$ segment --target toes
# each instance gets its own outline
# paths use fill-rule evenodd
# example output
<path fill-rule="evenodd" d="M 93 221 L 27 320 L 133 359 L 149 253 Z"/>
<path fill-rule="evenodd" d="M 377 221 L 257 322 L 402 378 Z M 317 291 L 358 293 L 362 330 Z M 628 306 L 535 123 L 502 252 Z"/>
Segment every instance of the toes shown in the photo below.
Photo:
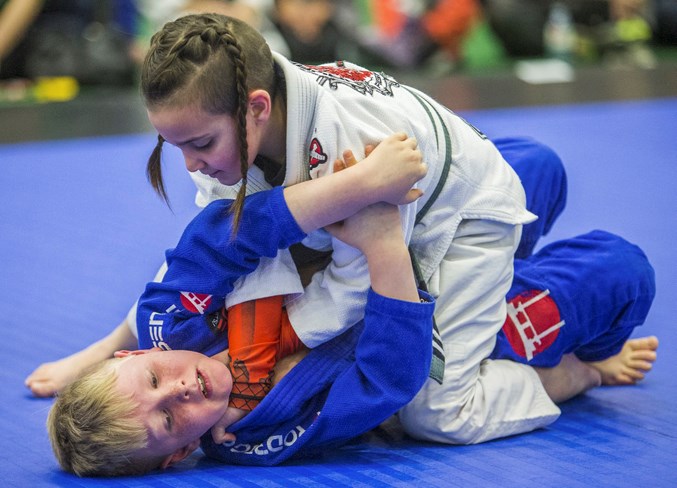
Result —
<path fill-rule="evenodd" d="M 638 381 L 642 379 L 641 378 L 637 379 L 630 376 L 626 374 L 620 374 L 616 379 L 616 384 L 619 385 L 630 385 L 634 384 Z"/>
<path fill-rule="evenodd" d="M 33 381 L 26 385 L 31 391 L 34 396 L 42 398 L 51 397 L 55 395 L 56 391 L 55 385 L 51 382 L 47 381 Z"/>
<path fill-rule="evenodd" d="M 630 369 L 626 371 L 625 376 L 629 377 L 631 379 L 633 383 L 641 380 L 644 379 L 645 375 L 639 370 L 634 369 Z"/>
<path fill-rule="evenodd" d="M 658 341 L 657 337 L 653 336 L 644 337 L 635 339 L 627 340 L 627 344 L 634 350 L 648 350 L 655 351 L 658 347 Z"/>
<path fill-rule="evenodd" d="M 647 372 L 651 370 L 653 366 L 652 362 L 639 360 L 633 360 L 627 365 L 631 368 L 635 370 L 643 371 Z"/>
<path fill-rule="evenodd" d="M 655 362 L 657 357 L 656 352 L 651 350 L 638 350 L 633 352 L 630 359 L 632 362 L 637 360 L 647 362 Z"/>

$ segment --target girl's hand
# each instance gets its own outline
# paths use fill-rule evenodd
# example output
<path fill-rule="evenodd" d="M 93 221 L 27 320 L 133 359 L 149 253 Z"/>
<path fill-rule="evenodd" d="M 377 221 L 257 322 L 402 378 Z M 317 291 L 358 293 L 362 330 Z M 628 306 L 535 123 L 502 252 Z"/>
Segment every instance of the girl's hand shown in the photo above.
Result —
<path fill-rule="evenodd" d="M 415 183 L 424 178 L 427 173 L 427 166 L 422 159 L 422 155 L 417 146 L 417 142 L 414 138 L 410 138 L 403 132 L 392 134 L 384 140 L 354 168 L 359 171 L 375 197 L 375 201 L 380 201 L 396 205 L 408 204 L 418 199 L 423 193 L 420 189 L 412 188 Z M 351 167 L 348 163 L 345 167 Z"/>
<path fill-rule="evenodd" d="M 363 209 L 347 219 L 325 227 L 327 231 L 340 240 L 360 250 L 365 254 L 369 251 L 379 246 L 387 246 L 389 242 L 401 242 L 403 238 L 399 211 L 395 205 L 384 203 L 377 203 Z M 355 166 L 358 162 L 352 151 L 346 150 L 343 154 L 343 160 L 335 160 L 334 167 L 335 172 Z M 375 147 L 370 145 L 364 149 L 367 157 L 374 151 Z"/>
<path fill-rule="evenodd" d="M 246 416 L 248 412 L 243 410 L 231 407 L 228 407 L 226 411 L 219 421 L 211 428 L 212 439 L 217 444 L 222 444 L 225 442 L 233 442 L 237 439 L 235 435 L 225 430 L 230 426 L 241 419 Z"/>

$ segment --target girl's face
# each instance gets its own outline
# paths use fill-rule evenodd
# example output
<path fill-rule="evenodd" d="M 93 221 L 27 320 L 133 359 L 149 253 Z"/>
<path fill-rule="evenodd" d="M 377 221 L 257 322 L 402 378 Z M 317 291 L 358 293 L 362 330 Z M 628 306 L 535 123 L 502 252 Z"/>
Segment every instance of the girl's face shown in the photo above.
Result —
<path fill-rule="evenodd" d="M 236 122 L 234 118 L 226 114 L 213 115 L 197 107 L 189 105 L 182 107 L 165 107 L 148 111 L 149 120 L 161 136 L 169 143 L 177 147 L 182 151 L 188 171 L 193 172 L 197 171 L 214 178 L 224 185 L 232 185 L 241 180 L 240 156 Z M 251 166 L 259 150 L 260 136 L 259 125 L 250 110 L 247 116 L 248 135 L 247 133 L 249 166 Z"/>
<path fill-rule="evenodd" d="M 121 394 L 130 395 L 139 405 L 137 414 L 145 426 L 149 436 L 148 453 L 154 456 L 166 456 L 192 443 L 197 444 L 201 435 L 208 431 L 225 414 L 232 387 L 232 377 L 227 367 L 221 362 L 201 354 L 190 351 L 134 351 L 115 365 L 117 376 L 117 389 Z"/>

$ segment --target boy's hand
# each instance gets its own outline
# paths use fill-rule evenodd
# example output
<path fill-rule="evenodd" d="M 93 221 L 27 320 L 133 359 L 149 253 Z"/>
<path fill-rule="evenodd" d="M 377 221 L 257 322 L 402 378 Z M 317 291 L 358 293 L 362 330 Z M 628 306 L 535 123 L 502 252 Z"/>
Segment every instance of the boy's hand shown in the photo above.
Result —
<path fill-rule="evenodd" d="M 243 410 L 231 407 L 228 407 L 226 411 L 219 421 L 211 428 L 211 432 L 213 440 L 216 444 L 222 444 L 225 442 L 233 442 L 237 439 L 235 435 L 226 431 L 227 428 L 247 415 L 248 412 Z"/>
<path fill-rule="evenodd" d="M 416 183 L 427 175 L 427 165 L 423 162 L 421 153 L 418 149 L 416 139 L 407 137 L 406 133 L 395 133 L 385 139 L 363 160 L 356 166 L 357 170 L 362 171 L 366 182 L 370 185 L 376 201 L 381 201 L 396 205 L 408 204 L 418 199 L 424 193 L 419 189 L 411 188 Z"/>
<path fill-rule="evenodd" d="M 403 243 L 404 241 L 399 211 L 397 206 L 381 202 L 369 206 L 341 222 L 327 226 L 326 230 L 338 239 L 360 250 L 364 254 L 376 253 L 390 245 Z"/>

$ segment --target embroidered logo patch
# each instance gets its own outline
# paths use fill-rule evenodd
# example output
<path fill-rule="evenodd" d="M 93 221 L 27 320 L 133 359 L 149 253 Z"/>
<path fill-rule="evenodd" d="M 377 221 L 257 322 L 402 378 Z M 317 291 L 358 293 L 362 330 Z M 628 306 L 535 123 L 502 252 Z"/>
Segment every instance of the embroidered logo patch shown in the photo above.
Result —
<path fill-rule="evenodd" d="M 298 67 L 307 72 L 317 75 L 317 81 L 319 85 L 323 85 L 327 84 L 331 89 L 336 89 L 340 85 L 347 86 L 364 95 L 365 94 L 371 95 L 375 93 L 379 93 L 386 96 L 393 96 L 393 87 L 401 86 L 396 80 L 389 76 L 382 73 L 378 73 L 363 69 L 348 68 L 341 62 L 337 62 L 335 66 L 314 66 L 297 64 Z"/>
<path fill-rule="evenodd" d="M 195 293 L 191 292 L 181 292 L 180 297 L 181 303 L 186 310 L 190 312 L 195 313 L 203 314 L 210 304 L 211 303 L 212 295 Z"/>
<path fill-rule="evenodd" d="M 326 154 L 324 153 L 321 145 L 317 138 L 313 138 L 310 144 L 309 151 L 309 164 L 311 170 L 316 168 L 320 165 L 326 163 L 328 158 Z"/>
<path fill-rule="evenodd" d="M 556 303 L 549 295 L 550 290 L 528 290 L 511 299 L 507 305 L 507 317 L 502 330 L 515 352 L 530 361 L 537 355 L 547 349 L 555 340 L 559 333 L 559 329 L 565 325 L 565 321 L 561 319 L 559 310 Z"/>

